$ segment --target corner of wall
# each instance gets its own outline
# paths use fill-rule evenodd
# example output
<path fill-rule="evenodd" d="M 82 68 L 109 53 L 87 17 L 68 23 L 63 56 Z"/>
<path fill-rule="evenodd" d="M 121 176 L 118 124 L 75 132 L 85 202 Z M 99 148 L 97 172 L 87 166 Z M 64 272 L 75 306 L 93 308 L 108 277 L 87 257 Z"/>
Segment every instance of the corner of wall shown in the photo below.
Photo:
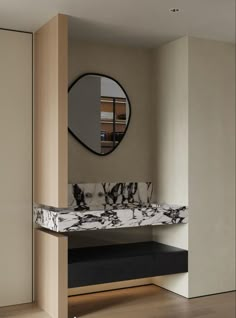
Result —
<path fill-rule="evenodd" d="M 154 178 L 154 185 L 155 189 L 154 196 L 158 203 L 183 204 L 188 206 L 188 45 L 189 37 L 184 37 L 166 44 L 152 51 L 153 64 L 154 66 L 153 72 L 152 103 L 154 116 L 153 117 L 153 134 L 155 137 L 153 162 Z M 188 224 L 182 225 L 169 225 L 153 227 L 152 232 L 153 240 L 162 243 L 185 249 L 188 249 Z M 154 278 L 152 283 L 184 296 L 188 298 L 188 274 L 183 274 L 171 275 Z"/>

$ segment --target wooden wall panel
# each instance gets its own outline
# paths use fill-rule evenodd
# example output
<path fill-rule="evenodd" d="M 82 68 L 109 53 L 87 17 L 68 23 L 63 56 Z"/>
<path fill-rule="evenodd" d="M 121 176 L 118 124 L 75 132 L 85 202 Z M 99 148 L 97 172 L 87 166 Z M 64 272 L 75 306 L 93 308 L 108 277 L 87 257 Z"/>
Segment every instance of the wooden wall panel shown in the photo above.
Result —
<path fill-rule="evenodd" d="M 151 278 L 141 278 L 139 279 L 116 282 L 101 284 L 86 286 L 74 288 L 69 288 L 68 290 L 68 294 L 69 296 L 80 295 L 91 293 L 114 290 L 119 289 L 134 287 L 140 286 L 149 285 L 153 284 L 153 279 Z"/>
<path fill-rule="evenodd" d="M 67 237 L 57 233 L 55 233 L 40 229 L 36 229 L 35 234 L 35 299 L 38 306 L 49 314 L 53 318 L 67 318 L 68 314 L 68 302 L 67 295 L 68 291 L 67 287 L 68 281 L 68 272 L 67 268 L 68 254 L 68 241 Z"/>
<path fill-rule="evenodd" d="M 59 14 L 50 21 L 35 33 L 34 47 L 35 57 L 35 67 L 34 71 L 35 75 L 34 102 L 35 107 L 34 110 L 34 202 L 57 207 L 63 207 L 67 206 L 67 185 L 68 181 L 67 172 L 68 168 L 67 161 L 68 154 L 67 147 L 67 95 L 68 77 L 67 73 L 68 65 L 68 32 L 67 17 Z"/>

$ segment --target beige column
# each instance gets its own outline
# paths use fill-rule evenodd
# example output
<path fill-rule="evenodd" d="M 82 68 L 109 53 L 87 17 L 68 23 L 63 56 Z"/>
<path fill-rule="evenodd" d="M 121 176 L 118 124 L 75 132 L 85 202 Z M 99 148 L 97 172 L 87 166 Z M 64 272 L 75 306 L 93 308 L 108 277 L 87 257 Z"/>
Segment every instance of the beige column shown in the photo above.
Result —
<path fill-rule="evenodd" d="M 35 299 L 38 306 L 49 314 L 53 318 L 68 318 L 68 301 L 67 297 L 68 291 L 67 287 L 68 285 L 68 240 L 66 236 L 56 233 L 40 229 L 36 229 L 35 232 Z"/>
<path fill-rule="evenodd" d="M 68 168 L 67 159 L 67 143 L 68 136 L 67 125 L 67 93 L 68 81 L 67 77 L 68 61 L 68 41 L 67 16 L 59 14 L 51 20 L 36 32 L 34 37 L 35 67 L 34 71 L 35 75 L 34 80 L 35 84 L 34 93 L 34 189 L 34 202 L 57 207 L 63 207 L 67 206 L 67 185 L 68 181 L 67 172 Z"/>

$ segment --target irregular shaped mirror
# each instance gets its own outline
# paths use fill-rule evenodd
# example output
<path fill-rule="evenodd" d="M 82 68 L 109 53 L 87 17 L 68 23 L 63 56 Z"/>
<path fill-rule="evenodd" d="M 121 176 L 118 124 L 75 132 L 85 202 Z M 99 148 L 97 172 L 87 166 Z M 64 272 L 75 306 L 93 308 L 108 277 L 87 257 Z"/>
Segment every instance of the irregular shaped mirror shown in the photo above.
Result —
<path fill-rule="evenodd" d="M 73 82 L 69 88 L 69 109 L 68 118 L 69 132 L 82 144 L 88 149 L 98 155 L 106 155 L 112 152 L 119 144 L 123 138 L 127 130 L 130 119 L 131 111 L 129 99 L 125 91 L 117 81 L 108 76 L 88 73 L 81 76 Z"/>

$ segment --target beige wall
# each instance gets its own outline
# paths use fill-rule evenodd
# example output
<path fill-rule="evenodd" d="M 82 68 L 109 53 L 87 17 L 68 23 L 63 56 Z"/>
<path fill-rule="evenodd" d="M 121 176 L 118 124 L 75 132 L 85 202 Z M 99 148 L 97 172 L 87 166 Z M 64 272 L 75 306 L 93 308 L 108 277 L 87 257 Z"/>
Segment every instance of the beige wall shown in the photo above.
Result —
<path fill-rule="evenodd" d="M 68 78 L 68 45 L 67 16 L 59 14 L 39 29 L 34 35 L 34 201 L 35 203 L 58 207 L 65 207 L 68 203 L 67 194 L 68 172 L 68 137 L 68 122 L 67 118 L 68 110 L 68 96 L 67 92 Z"/>
<path fill-rule="evenodd" d="M 153 106 L 155 115 L 153 118 L 153 143 L 155 151 L 153 156 L 154 182 L 157 202 L 188 205 L 188 38 L 186 37 L 165 45 L 153 51 L 153 94 Z M 154 240 L 160 242 L 181 248 L 188 249 L 188 225 L 179 225 L 175 226 L 153 227 L 152 231 Z M 179 274 L 155 278 L 154 282 L 158 285 L 171 290 L 184 296 L 188 296 L 188 274 Z"/>
<path fill-rule="evenodd" d="M 32 35 L 24 33 L 0 30 L 0 144 L 1 148 L 0 157 L 0 201 L 1 207 L 0 216 L 1 220 L 0 225 L 0 306 L 4 306 L 30 302 L 32 301 Z"/>
<path fill-rule="evenodd" d="M 152 181 L 151 153 L 150 149 L 152 148 L 151 139 L 150 123 L 151 113 L 151 91 L 150 89 L 151 77 L 150 51 L 144 49 L 120 47 L 75 42 L 71 41 L 69 47 L 69 84 L 80 75 L 87 72 L 95 72 L 104 74 L 112 77 L 119 81 L 126 91 L 130 99 L 132 112 L 130 124 L 125 137 L 117 149 L 110 155 L 103 157 L 97 156 L 86 149 L 80 144 L 69 134 L 69 183 L 84 182 L 119 181 Z"/>
<path fill-rule="evenodd" d="M 190 38 L 189 43 L 189 192 L 190 212 L 189 235 L 189 293 L 190 297 L 227 291 L 235 289 L 235 48 L 232 44 Z"/>
<path fill-rule="evenodd" d="M 163 202 L 188 205 L 188 37 L 170 43 L 161 47 L 153 52 L 153 65 L 154 77 L 152 82 L 153 88 L 153 113 L 155 114 L 154 123 L 153 143 L 155 150 L 153 157 L 153 165 L 155 173 L 155 179 L 156 197 L 159 203 Z"/>
<path fill-rule="evenodd" d="M 155 123 L 157 139 L 156 162 L 157 197 L 160 202 L 184 203 L 189 205 L 189 225 L 158 228 L 153 228 L 153 238 L 164 243 L 189 249 L 189 273 L 158 278 L 154 281 L 159 285 L 188 297 L 192 297 L 228 291 L 235 289 L 235 49 L 233 45 L 214 41 L 191 38 L 183 38 L 159 48 L 154 54 L 156 77 L 156 93 L 154 100 L 157 110 Z"/>
<path fill-rule="evenodd" d="M 110 155 L 103 157 L 98 156 L 90 152 L 80 144 L 70 135 L 68 138 L 69 183 L 83 182 L 122 181 L 152 181 L 153 173 L 151 163 L 152 157 L 151 150 L 152 146 L 151 139 L 150 121 L 151 117 L 151 52 L 145 49 L 122 47 L 85 43 L 81 43 L 69 41 L 69 84 L 80 75 L 89 72 L 95 72 L 110 76 L 119 81 L 126 91 L 131 101 L 131 119 L 129 127 L 125 136 L 118 148 Z M 151 228 L 147 227 L 140 229 L 126 229 L 108 232 L 102 231 L 98 234 L 94 233 L 84 234 L 86 242 L 94 242 L 98 235 L 98 239 L 101 244 L 118 244 L 123 242 L 144 241 L 150 241 L 152 235 Z M 81 240 L 84 242 L 83 235 L 78 233 L 71 236 L 68 243 L 73 246 L 80 246 Z"/>

